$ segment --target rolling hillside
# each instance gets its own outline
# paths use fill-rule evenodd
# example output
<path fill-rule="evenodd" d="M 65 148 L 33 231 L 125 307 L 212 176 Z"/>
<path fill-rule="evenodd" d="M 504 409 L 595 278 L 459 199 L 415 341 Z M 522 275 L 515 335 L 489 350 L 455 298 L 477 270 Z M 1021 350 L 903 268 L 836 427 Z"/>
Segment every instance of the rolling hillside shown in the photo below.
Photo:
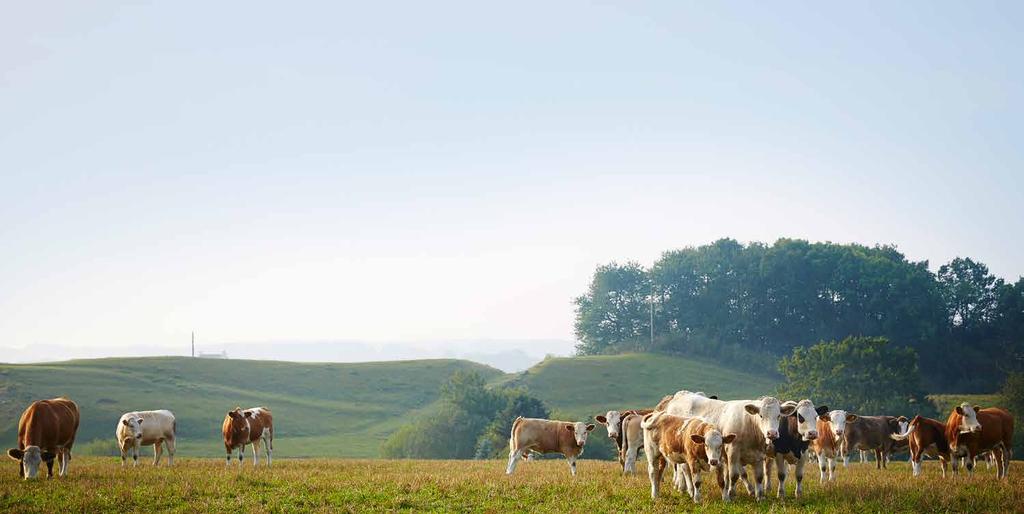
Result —
<path fill-rule="evenodd" d="M 526 387 L 531 393 L 544 401 L 557 413 L 581 418 L 598 414 L 613 408 L 652 407 L 665 395 L 684 389 L 717 395 L 724 399 L 754 398 L 775 393 L 776 383 L 772 378 L 733 370 L 702 361 L 652 354 L 623 354 L 618 355 L 559 358 L 549 358 L 524 372 L 499 378 L 495 382 Z"/>
<path fill-rule="evenodd" d="M 165 357 L 159 358 L 116 358 L 27 365 L 0 364 L 0 443 L 11 446 L 16 441 L 17 423 L 22 410 L 33 400 L 64 395 L 78 402 L 83 415 L 77 441 L 79 445 L 98 439 L 112 441 L 116 421 L 124 411 L 166 408 L 176 412 L 180 440 L 179 451 L 183 455 L 223 456 L 220 428 L 225 412 L 237 405 L 244 407 L 266 405 L 274 412 L 277 431 L 275 449 L 280 456 L 321 456 L 376 457 L 381 440 L 406 421 L 407 416 L 437 399 L 439 386 L 456 370 L 474 370 L 491 379 L 502 376 L 498 370 L 468 361 L 431 360 L 344 364 L 308 364 L 270 361 L 222 360 Z"/>

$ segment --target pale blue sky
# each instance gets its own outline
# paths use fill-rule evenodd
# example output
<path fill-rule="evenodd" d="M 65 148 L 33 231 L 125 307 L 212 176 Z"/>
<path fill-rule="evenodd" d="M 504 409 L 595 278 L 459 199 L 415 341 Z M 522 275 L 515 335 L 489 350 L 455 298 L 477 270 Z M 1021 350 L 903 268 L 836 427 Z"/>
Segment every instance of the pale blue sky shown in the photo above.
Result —
<path fill-rule="evenodd" d="M 0 39 L 0 346 L 168 344 L 182 342 L 194 328 L 208 341 L 523 339 L 572 337 L 572 297 L 583 291 L 595 266 L 615 259 L 651 263 L 664 250 L 729 236 L 745 241 L 795 237 L 843 242 L 896 243 L 910 258 L 940 264 L 958 255 L 972 255 L 1009 280 L 1024 274 L 1022 33 L 1023 4 L 1016 2 L 859 2 L 853 5 L 783 2 L 675 2 L 353 3 L 163 2 L 1 2 Z"/>

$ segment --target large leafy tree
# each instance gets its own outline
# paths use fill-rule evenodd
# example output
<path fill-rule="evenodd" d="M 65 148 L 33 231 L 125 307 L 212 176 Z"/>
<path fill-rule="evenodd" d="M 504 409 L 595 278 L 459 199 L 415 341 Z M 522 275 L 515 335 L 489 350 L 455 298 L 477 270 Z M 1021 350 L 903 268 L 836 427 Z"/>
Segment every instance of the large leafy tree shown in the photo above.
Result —
<path fill-rule="evenodd" d="M 631 263 L 620 265 L 614 263 L 597 268 L 588 293 L 575 299 L 576 311 L 575 331 L 578 340 L 577 351 L 586 354 L 597 354 L 624 348 L 628 345 L 630 349 L 638 349 L 645 335 L 649 333 L 650 305 L 652 290 L 648 274 L 639 264 Z"/>
<path fill-rule="evenodd" d="M 977 332 L 990 325 L 996 313 L 999 290 L 1003 287 L 1003 281 L 990 274 L 986 265 L 968 258 L 958 258 L 940 267 L 937 276 L 946 305 L 949 324 L 957 331 L 963 333 Z"/>
<path fill-rule="evenodd" d="M 933 414 L 920 385 L 916 352 L 908 347 L 895 346 L 883 337 L 848 337 L 840 341 L 821 342 L 807 348 L 797 346 L 791 355 L 780 360 L 779 367 L 786 381 L 780 388 L 780 396 L 786 399 L 810 398 L 817 404 L 865 415 L 908 415 L 920 413 Z"/>

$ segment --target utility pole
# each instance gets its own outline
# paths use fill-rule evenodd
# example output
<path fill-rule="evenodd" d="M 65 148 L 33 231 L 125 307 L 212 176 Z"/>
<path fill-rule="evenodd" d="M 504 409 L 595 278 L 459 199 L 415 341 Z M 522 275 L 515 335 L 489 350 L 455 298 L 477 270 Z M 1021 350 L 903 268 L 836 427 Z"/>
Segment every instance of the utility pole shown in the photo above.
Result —
<path fill-rule="evenodd" d="M 193 359 L 195 356 L 195 350 L 194 331 L 192 331 L 191 340 L 191 352 Z"/>
<path fill-rule="evenodd" d="M 654 283 L 652 282 L 650 301 L 650 349 L 654 349 L 654 302 L 655 292 Z"/>

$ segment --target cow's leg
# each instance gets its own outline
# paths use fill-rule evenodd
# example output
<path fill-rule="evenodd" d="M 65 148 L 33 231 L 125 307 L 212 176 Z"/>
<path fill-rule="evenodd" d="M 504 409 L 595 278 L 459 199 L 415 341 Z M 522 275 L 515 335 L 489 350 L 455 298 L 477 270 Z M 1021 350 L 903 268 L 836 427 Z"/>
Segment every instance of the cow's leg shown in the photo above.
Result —
<path fill-rule="evenodd" d="M 64 448 L 64 459 L 63 476 L 67 477 L 69 473 L 70 461 L 72 458 L 72 452 L 71 448 Z"/>
<path fill-rule="evenodd" d="M 226 466 L 230 467 L 232 455 L 232 448 L 226 444 L 225 443 L 226 453 Z"/>
<path fill-rule="evenodd" d="M 965 462 L 964 464 L 969 476 L 973 476 L 973 471 L 975 463 L 975 457 L 969 455 L 965 458 Z"/>
<path fill-rule="evenodd" d="M 636 465 L 641 447 L 639 442 L 635 443 L 631 439 L 627 449 L 625 463 L 625 467 L 624 471 L 632 474 L 636 474 Z"/>
<path fill-rule="evenodd" d="M 763 499 L 765 495 L 763 487 L 763 482 L 764 466 L 755 464 L 753 468 L 755 487 L 755 499 L 759 501 Z"/>
<path fill-rule="evenodd" d="M 239 446 L 238 455 L 239 464 L 241 470 L 244 459 L 244 456 L 245 444 L 243 444 Z"/>
<path fill-rule="evenodd" d="M 165 444 L 167 448 L 168 456 L 168 465 L 173 466 L 174 455 L 176 451 L 176 443 L 174 438 L 170 438 L 165 440 Z"/>
<path fill-rule="evenodd" d="M 876 469 L 882 469 L 882 466 L 884 458 L 883 454 L 883 450 L 876 448 L 874 452 L 876 463 Z"/>
<path fill-rule="evenodd" d="M 910 450 L 910 457 L 912 469 L 912 476 L 916 477 L 920 475 L 921 471 L 921 461 L 923 452 L 917 449 L 912 446 Z"/>
<path fill-rule="evenodd" d="M 121 460 L 122 468 L 124 468 L 126 463 L 128 450 L 127 449 L 127 445 L 123 440 L 119 445 L 121 456 Z"/>
<path fill-rule="evenodd" d="M 655 451 L 651 451 L 649 446 L 646 450 L 648 461 L 648 473 L 651 484 L 651 498 L 655 500 L 658 496 L 661 481 L 665 465 L 665 460 L 660 454 Z"/>
<path fill-rule="evenodd" d="M 522 456 L 524 451 L 523 449 L 511 449 L 509 456 L 509 460 L 506 471 L 506 474 L 510 475 L 514 472 L 516 465 L 518 461 Z"/>
<path fill-rule="evenodd" d="M 765 458 L 763 465 L 764 469 L 763 473 L 764 473 L 763 483 L 761 484 L 762 488 L 766 491 L 770 490 L 771 484 L 771 471 L 773 459 Z"/>
<path fill-rule="evenodd" d="M 837 461 L 835 457 L 833 457 L 828 459 L 829 471 L 829 475 L 828 477 L 829 481 L 834 481 L 836 477 Z"/>
<path fill-rule="evenodd" d="M 153 465 L 155 466 L 159 465 L 163 453 L 162 442 L 163 441 L 159 440 L 154 444 L 154 458 Z"/>
<path fill-rule="evenodd" d="M 577 469 L 576 462 L 577 458 L 575 457 L 568 457 L 567 455 L 567 460 L 570 468 L 571 476 L 575 477 L 576 475 Z"/>
<path fill-rule="evenodd" d="M 784 485 L 787 475 L 787 464 L 783 455 L 780 454 L 775 456 L 775 462 L 777 469 L 777 474 L 779 482 L 777 490 L 777 494 L 780 499 L 785 498 L 785 490 Z M 766 464 L 766 484 L 768 481 L 768 470 Z"/>
<path fill-rule="evenodd" d="M 820 455 L 818 459 L 818 465 L 820 472 L 820 483 L 824 483 L 826 479 L 828 470 L 829 462 L 834 460 L 831 458 L 827 458 L 823 455 Z"/>
<path fill-rule="evenodd" d="M 701 486 L 701 472 L 699 463 L 695 462 L 693 466 L 689 468 L 689 482 L 692 490 L 691 495 L 695 503 L 701 503 L 702 499 L 700 490 Z"/>
<path fill-rule="evenodd" d="M 140 451 L 140 440 L 136 438 L 133 441 L 133 467 L 137 467 Z"/>
<path fill-rule="evenodd" d="M 804 454 L 797 462 L 795 465 L 795 480 L 796 478 L 795 498 L 800 498 L 802 494 L 802 482 L 804 474 L 804 468 L 810 457 L 808 454 Z"/>
<path fill-rule="evenodd" d="M 53 471 L 54 459 L 50 459 L 52 460 L 46 461 L 48 473 L 48 479 L 52 479 L 53 477 Z"/>
<path fill-rule="evenodd" d="M 258 465 L 260 441 L 258 437 L 257 439 L 251 442 L 253 456 L 254 462 L 254 467 Z"/>
<path fill-rule="evenodd" d="M 723 489 L 723 501 L 730 501 L 735 495 L 735 490 L 736 482 L 739 480 L 741 472 L 740 459 L 738 452 L 730 451 L 728 459 L 729 465 L 729 474 L 726 480 L 726 488 Z"/>
<path fill-rule="evenodd" d="M 740 478 L 743 482 L 747 490 L 748 494 L 755 495 L 755 490 L 750 481 L 747 472 L 746 467 L 741 465 L 740 468 Z M 760 482 L 757 484 L 760 486 Z"/>
<path fill-rule="evenodd" d="M 267 467 L 270 467 L 271 463 L 272 452 L 271 441 L 266 435 L 264 435 L 263 442 L 267 460 Z"/>

